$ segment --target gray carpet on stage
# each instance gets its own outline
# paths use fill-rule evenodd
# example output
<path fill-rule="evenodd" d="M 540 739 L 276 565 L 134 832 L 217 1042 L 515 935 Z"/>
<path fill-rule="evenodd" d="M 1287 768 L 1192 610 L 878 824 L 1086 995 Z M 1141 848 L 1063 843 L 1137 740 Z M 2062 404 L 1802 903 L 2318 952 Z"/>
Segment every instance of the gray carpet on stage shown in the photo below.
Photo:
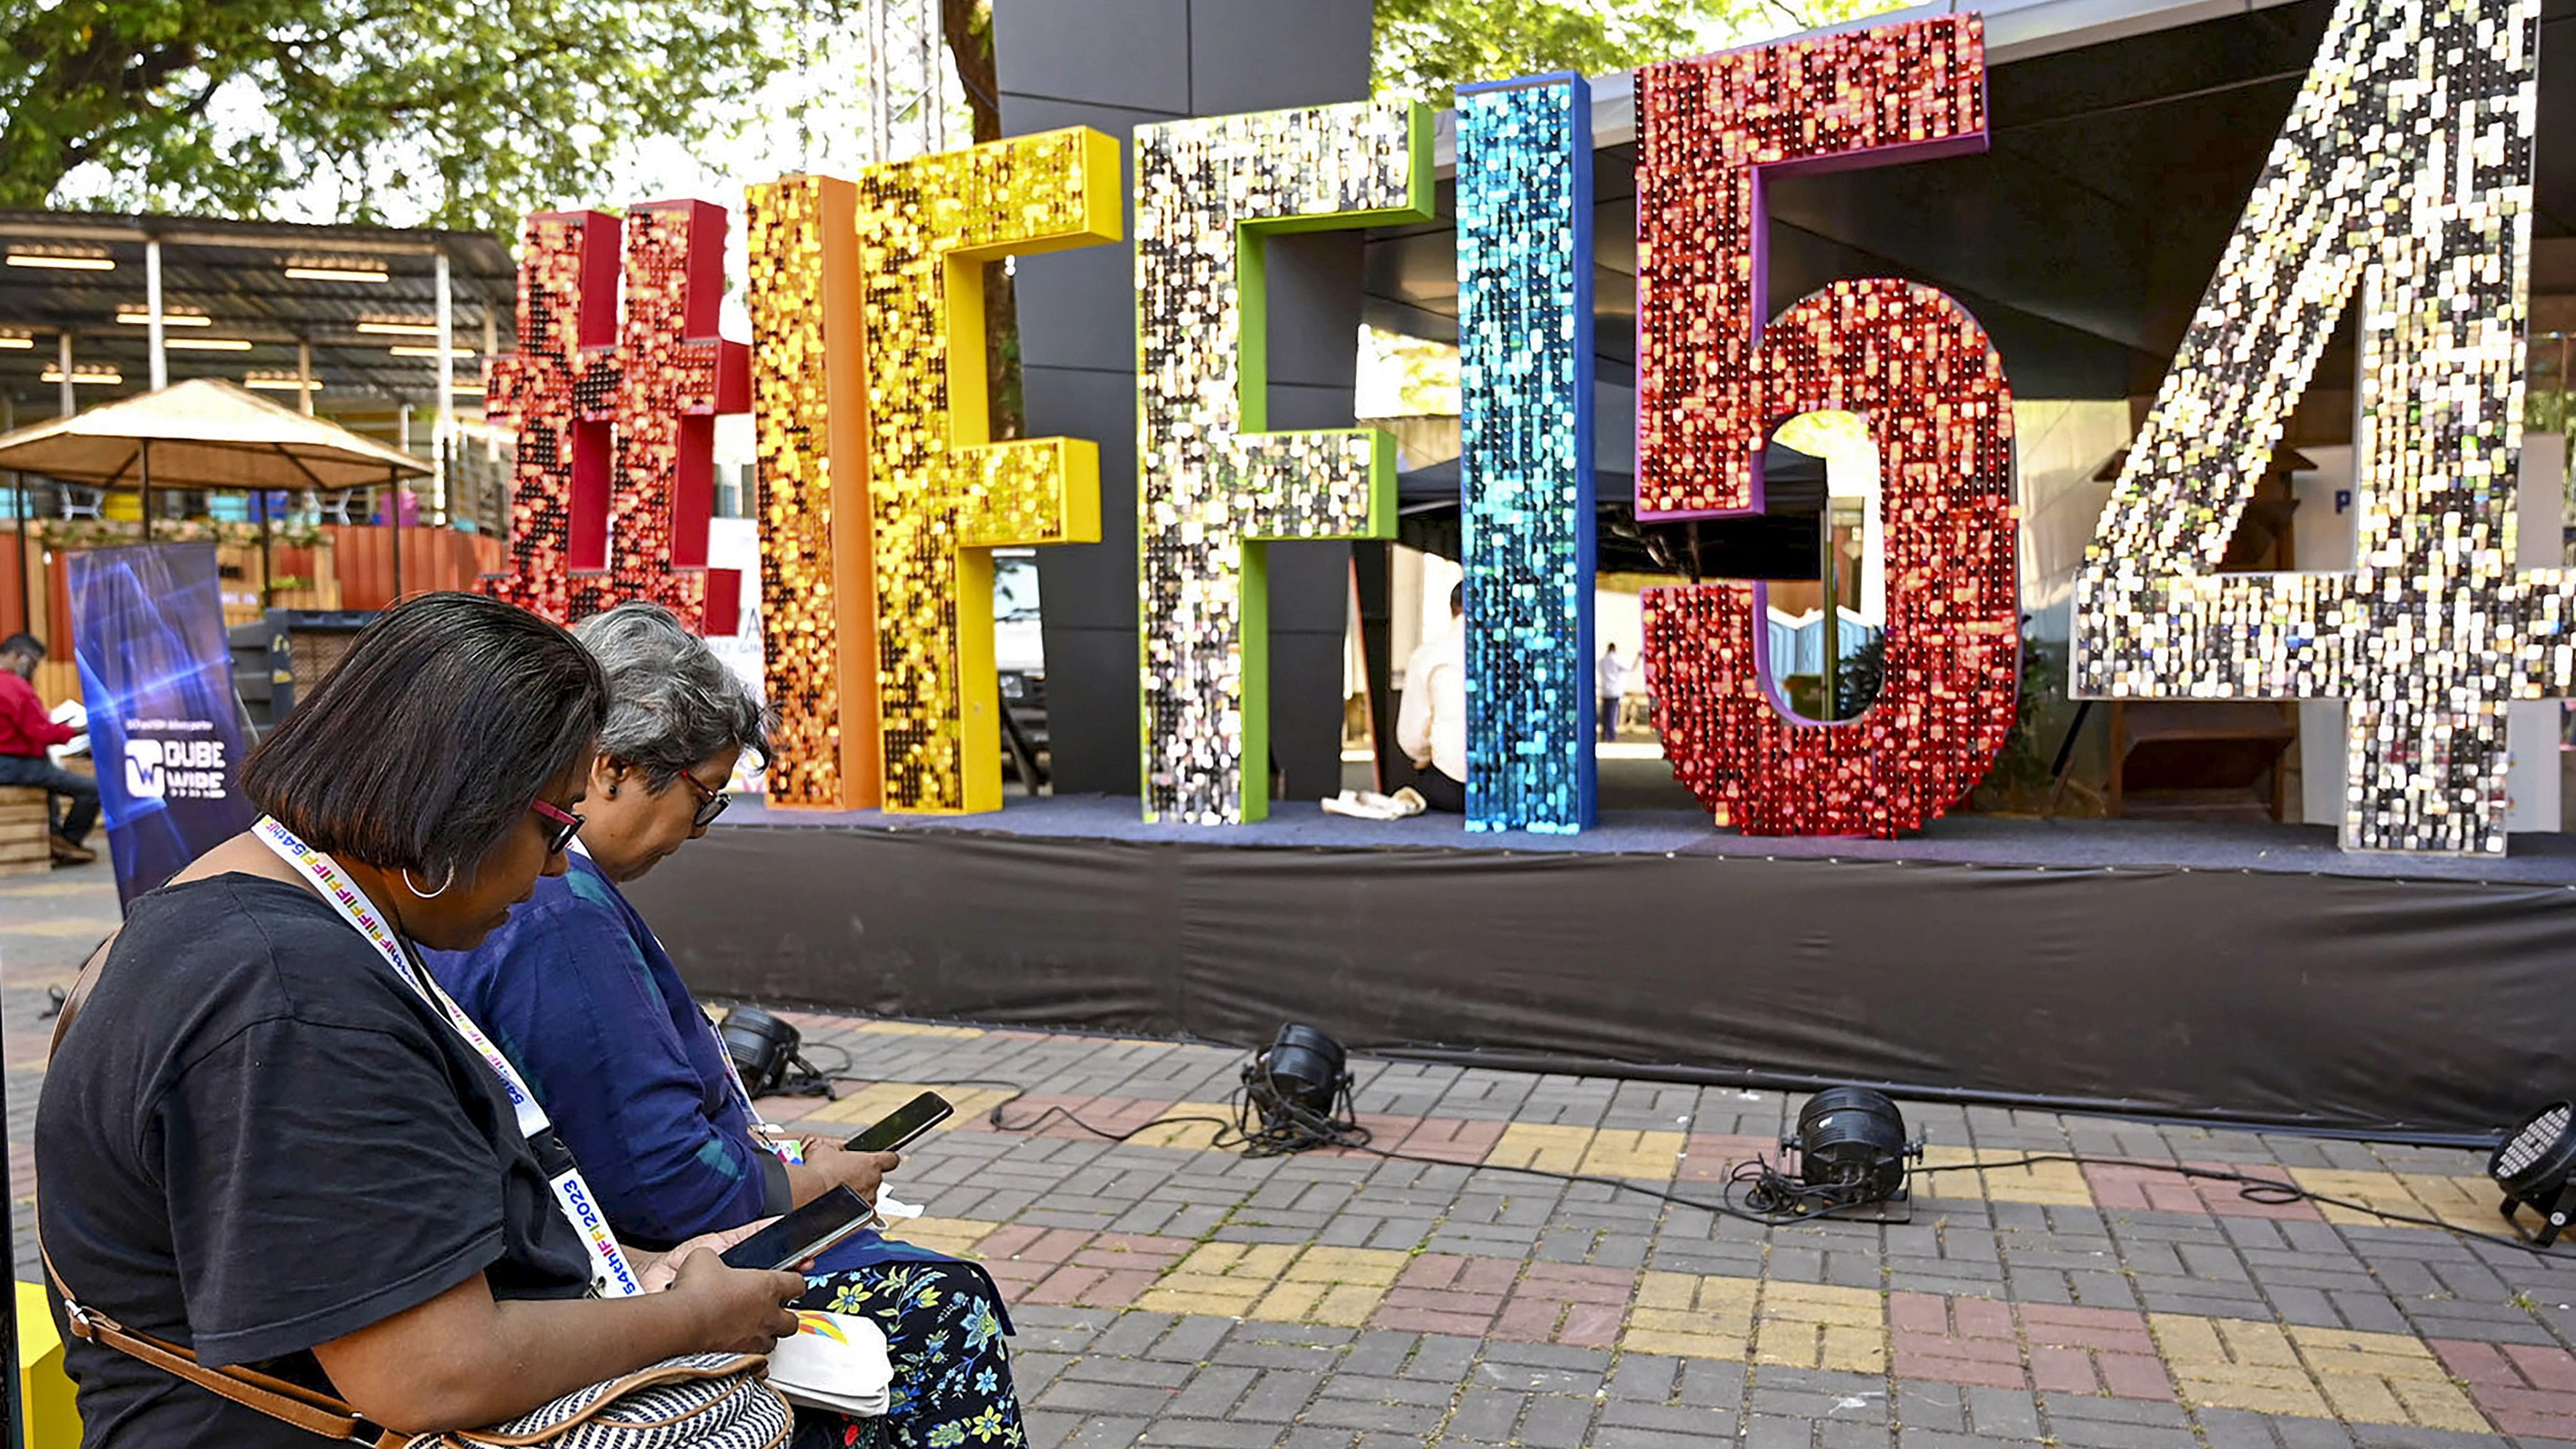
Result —
<path fill-rule="evenodd" d="M 1570 836 L 1518 832 L 1468 833 L 1457 816 L 1426 815 L 1382 824 L 1326 814 L 1314 802 L 1274 801 L 1269 820 L 1229 828 L 1145 823 L 1136 797 L 1074 795 L 1012 800 L 1002 811 L 957 817 L 769 809 L 755 798 L 742 799 L 726 816 L 722 825 L 996 833 L 1037 838 L 1342 850 L 1401 848 L 1566 853 L 1671 854 L 1886 861 L 2073 869 L 2236 870 L 2278 873 L 2576 886 L 2576 838 L 2553 834 L 2516 835 L 2504 858 L 2345 852 L 2330 827 L 1951 816 L 1908 839 L 1750 837 L 1711 825 L 1695 811 L 1605 811 L 1596 829 Z"/>

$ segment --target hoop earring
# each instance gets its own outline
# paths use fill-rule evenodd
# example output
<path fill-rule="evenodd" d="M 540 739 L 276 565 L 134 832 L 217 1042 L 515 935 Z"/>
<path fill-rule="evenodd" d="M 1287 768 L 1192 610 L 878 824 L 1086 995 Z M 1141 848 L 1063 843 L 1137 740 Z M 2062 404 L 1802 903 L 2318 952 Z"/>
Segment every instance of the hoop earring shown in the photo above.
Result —
<path fill-rule="evenodd" d="M 412 873 L 408 867 L 401 872 L 404 885 L 417 897 L 424 900 L 433 899 L 443 894 L 453 883 L 457 870 L 456 862 L 451 861 L 449 868 L 437 889 L 424 891 L 412 880 Z"/>

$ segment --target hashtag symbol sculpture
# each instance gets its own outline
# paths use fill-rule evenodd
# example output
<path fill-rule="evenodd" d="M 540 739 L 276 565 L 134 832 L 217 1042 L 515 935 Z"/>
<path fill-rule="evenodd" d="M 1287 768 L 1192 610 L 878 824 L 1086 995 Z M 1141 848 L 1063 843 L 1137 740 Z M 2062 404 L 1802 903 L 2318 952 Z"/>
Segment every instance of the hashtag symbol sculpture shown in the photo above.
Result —
<path fill-rule="evenodd" d="M 725 218 L 722 209 L 704 202 L 668 202 L 633 208 L 623 222 L 598 211 L 537 214 L 523 228 L 519 288 L 520 344 L 494 363 L 486 413 L 515 424 L 519 435 L 506 570 L 482 581 L 483 591 L 570 622 L 631 598 L 663 603 L 694 629 L 732 633 L 739 610 L 740 575 L 707 567 L 708 522 L 712 515 L 712 422 L 715 414 L 748 409 L 748 348 L 716 337 Z"/>

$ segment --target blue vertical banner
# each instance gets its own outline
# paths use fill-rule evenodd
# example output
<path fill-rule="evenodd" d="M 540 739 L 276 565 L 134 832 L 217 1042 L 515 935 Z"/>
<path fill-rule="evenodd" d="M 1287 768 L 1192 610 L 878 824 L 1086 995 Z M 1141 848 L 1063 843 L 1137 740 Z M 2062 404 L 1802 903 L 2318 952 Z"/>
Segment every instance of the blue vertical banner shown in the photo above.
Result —
<path fill-rule="evenodd" d="M 108 836 L 123 903 L 155 888 L 208 849 L 249 826 L 255 814 L 238 787 L 245 746 L 232 681 L 215 546 L 209 542 L 112 548 L 73 554 L 68 562 L 74 645 Z"/>
<path fill-rule="evenodd" d="M 1596 819 L 1593 676 L 1595 535 L 1591 96 L 1585 80 L 1569 72 L 1463 88 L 1458 92 L 1456 193 L 1462 399 L 1462 493 L 1468 742 L 1467 829 L 1575 833 Z"/>

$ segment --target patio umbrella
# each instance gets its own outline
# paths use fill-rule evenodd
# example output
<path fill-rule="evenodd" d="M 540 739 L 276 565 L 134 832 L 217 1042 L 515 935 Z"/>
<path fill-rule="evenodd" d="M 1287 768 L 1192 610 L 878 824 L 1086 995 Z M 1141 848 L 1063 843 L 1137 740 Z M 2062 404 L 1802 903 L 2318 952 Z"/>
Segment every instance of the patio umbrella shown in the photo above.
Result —
<path fill-rule="evenodd" d="M 144 537 L 150 537 L 152 488 L 252 490 L 303 488 L 332 490 L 387 484 L 386 526 L 394 530 L 394 593 L 401 594 L 400 479 L 432 472 L 428 464 L 328 421 L 276 404 L 224 379 L 193 379 L 0 436 L 0 470 L 31 472 L 105 488 L 136 488 L 142 495 Z M 260 508 L 264 604 L 269 574 L 269 518 Z"/>

